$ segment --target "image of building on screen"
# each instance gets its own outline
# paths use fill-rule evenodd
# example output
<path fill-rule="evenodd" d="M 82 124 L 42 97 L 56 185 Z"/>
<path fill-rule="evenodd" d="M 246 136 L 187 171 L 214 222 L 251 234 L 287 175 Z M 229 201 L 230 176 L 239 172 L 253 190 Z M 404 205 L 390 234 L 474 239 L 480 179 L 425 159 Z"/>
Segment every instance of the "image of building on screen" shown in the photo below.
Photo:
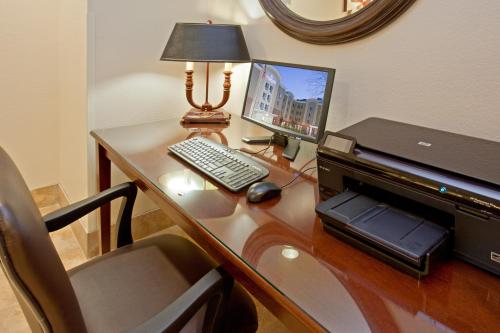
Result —
<path fill-rule="evenodd" d="M 299 134 L 312 137 L 316 137 L 323 107 L 323 99 L 327 78 L 327 73 L 299 68 L 254 63 L 250 79 L 244 113 L 248 117 L 258 122 L 263 123 L 271 127 L 280 127 Z"/>

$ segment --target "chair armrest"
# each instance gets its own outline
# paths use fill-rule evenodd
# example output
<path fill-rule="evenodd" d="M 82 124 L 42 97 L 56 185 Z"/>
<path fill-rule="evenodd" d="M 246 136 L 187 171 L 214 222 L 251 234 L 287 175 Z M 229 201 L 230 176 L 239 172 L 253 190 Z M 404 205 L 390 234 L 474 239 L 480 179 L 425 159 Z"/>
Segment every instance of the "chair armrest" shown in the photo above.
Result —
<path fill-rule="evenodd" d="M 108 189 L 88 198 L 72 204 L 55 211 L 44 216 L 43 219 L 49 232 L 58 230 L 76 221 L 84 216 L 117 198 L 124 197 L 121 206 L 120 213 L 118 217 L 118 234 L 117 245 L 118 247 L 132 243 L 131 224 L 131 220 L 133 207 L 137 193 L 137 188 L 135 184 L 131 182 L 127 182 Z"/>
<path fill-rule="evenodd" d="M 203 305 L 208 303 L 203 329 L 203 333 L 217 332 L 221 316 L 225 311 L 233 284 L 233 279 L 219 267 L 211 270 L 178 298 L 156 315 L 139 326 L 127 331 L 127 333 L 175 333 L 180 331 L 198 311 Z"/>

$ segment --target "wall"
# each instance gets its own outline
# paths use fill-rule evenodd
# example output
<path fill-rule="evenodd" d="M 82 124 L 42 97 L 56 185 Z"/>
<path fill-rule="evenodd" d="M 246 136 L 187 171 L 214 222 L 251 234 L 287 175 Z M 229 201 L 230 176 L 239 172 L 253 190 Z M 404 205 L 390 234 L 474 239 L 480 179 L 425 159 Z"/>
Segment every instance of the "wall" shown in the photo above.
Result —
<path fill-rule="evenodd" d="M 401 17 L 383 30 L 365 39 L 348 44 L 331 46 L 317 46 L 296 41 L 279 30 L 259 11 L 258 0 L 240 1 L 216 0 L 209 14 L 217 21 L 241 22 L 252 57 L 266 59 L 331 67 L 337 68 L 332 106 L 327 128 L 337 129 L 371 116 L 377 116 L 466 134 L 500 141 L 500 117 L 496 109 L 500 102 L 500 56 L 500 40 L 497 35 L 500 30 L 500 2 L 492 0 L 482 1 L 480 6 L 476 2 L 447 0 L 443 1 L 419 0 Z M 241 107 L 244 89 L 237 85 L 231 101 L 234 110 L 238 111 Z"/>
<path fill-rule="evenodd" d="M 183 94 L 184 80 L 184 63 L 163 62 L 159 60 L 175 22 L 191 21 L 202 22 L 207 20 L 207 0 L 185 0 L 181 5 L 175 1 L 153 0 L 138 1 L 130 0 L 89 0 L 88 39 L 88 57 L 89 129 L 114 127 L 147 122 L 175 117 L 179 118 L 189 107 Z M 144 196 L 139 194 L 133 215 L 138 215 L 157 207 Z M 94 141 L 89 138 L 89 179 L 95 179 L 95 154 Z M 112 173 L 113 184 L 126 181 L 126 177 L 114 167 Z M 92 232 L 97 228 L 93 218 L 88 229 Z M 113 205 L 115 213 L 118 205 Z"/>
<path fill-rule="evenodd" d="M 57 48 L 58 36 L 58 0 L 37 1 L 29 0 L 3 1 L 0 5 L 0 144 L 14 159 L 30 188 L 35 188 L 57 183 L 59 172 L 58 133 L 58 52 Z"/>
<path fill-rule="evenodd" d="M 87 0 L 62 0 L 59 7 L 59 60 L 58 64 L 59 74 L 59 139 L 59 182 L 71 202 L 83 199 L 88 196 L 87 140 L 88 136 L 87 121 L 87 90 L 86 73 L 87 59 L 86 55 L 87 9 Z"/>
<path fill-rule="evenodd" d="M 185 110 L 180 108 L 174 109 L 170 106 L 184 103 L 183 88 L 183 63 L 165 62 L 158 61 L 161 55 L 175 22 L 192 21 L 205 21 L 207 17 L 206 0 L 187 0 L 181 5 L 173 1 L 151 0 L 142 1 L 126 0 L 110 0 L 106 1 L 90 0 L 89 5 L 93 35 L 89 37 L 90 57 L 92 66 L 89 76 L 90 111 L 92 115 L 91 128 L 104 128 L 158 120 L 181 115 Z"/>
<path fill-rule="evenodd" d="M 371 116 L 383 117 L 500 141 L 500 120 L 495 109 L 500 103 L 500 57 L 500 41 L 497 36 L 500 26 L 500 1 L 484 0 L 481 6 L 472 1 L 443 1 L 419 0 L 399 19 L 377 33 L 362 40 L 342 45 L 320 46 L 308 44 L 293 39 L 277 29 L 263 13 L 257 0 L 189 0 L 182 2 L 155 0 L 136 1 L 130 0 L 89 1 L 89 128 L 103 128 L 151 121 L 181 116 L 188 107 L 183 94 L 183 64 L 158 61 L 175 22 L 203 22 L 210 18 L 217 23 L 241 23 L 252 56 L 256 58 L 337 68 L 332 102 L 327 129 L 336 130 Z M 226 108 L 237 116 L 241 112 L 249 65 L 234 65 L 232 96 Z M 214 66 L 211 87 L 222 87 L 223 77 L 220 72 L 221 66 Z M 200 100 L 203 83 L 202 77 L 195 77 L 195 94 Z M 155 206 L 141 199 L 139 206 L 142 211 Z M 221 90 L 212 88 L 211 100 L 220 99 Z M 89 159 L 94 157 L 94 149 L 89 145 Z M 115 181 L 125 179 L 115 171 Z M 91 169 L 90 180 L 95 175 Z"/>

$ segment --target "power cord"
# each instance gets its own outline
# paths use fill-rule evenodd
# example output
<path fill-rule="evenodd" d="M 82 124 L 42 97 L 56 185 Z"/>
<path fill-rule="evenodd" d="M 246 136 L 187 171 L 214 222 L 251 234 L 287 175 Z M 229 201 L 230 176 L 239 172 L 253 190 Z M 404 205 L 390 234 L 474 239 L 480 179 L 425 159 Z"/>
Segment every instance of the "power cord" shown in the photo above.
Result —
<path fill-rule="evenodd" d="M 316 160 L 316 157 L 312 158 L 312 159 L 308 161 L 304 164 L 303 165 L 299 170 L 296 170 L 300 172 L 301 171 L 308 165 L 312 162 Z"/>
<path fill-rule="evenodd" d="M 303 164 L 301 168 L 298 171 L 300 172 L 293 179 L 281 187 L 281 189 L 282 189 L 290 185 L 295 182 L 298 178 L 308 171 L 316 169 L 318 167 L 311 167 L 304 170 L 304 168 L 312 162 L 316 160 L 316 157 L 315 157 Z M 271 146 L 272 142 L 272 137 L 271 137 L 267 146 L 267 147 L 264 148 L 256 152 L 243 151 L 240 149 L 235 149 L 233 150 L 239 151 L 252 155 L 256 155 L 263 152 L 265 153 Z"/>
<path fill-rule="evenodd" d="M 318 168 L 316 167 L 311 167 L 302 171 L 290 181 L 286 184 L 280 187 L 282 188 L 282 189 L 290 185 L 294 182 L 301 176 L 306 172 Z M 308 163 L 310 163 L 309 161 Z"/>

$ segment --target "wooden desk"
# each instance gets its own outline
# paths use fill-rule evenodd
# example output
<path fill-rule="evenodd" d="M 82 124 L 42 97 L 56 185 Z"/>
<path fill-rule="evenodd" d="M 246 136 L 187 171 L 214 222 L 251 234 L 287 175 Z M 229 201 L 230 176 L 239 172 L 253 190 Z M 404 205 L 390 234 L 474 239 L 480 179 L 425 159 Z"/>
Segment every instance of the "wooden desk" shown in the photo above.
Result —
<path fill-rule="evenodd" d="M 177 223 L 291 329 L 298 332 L 313 331 L 355 332 L 432 332 L 436 331 L 483 332 L 500 332 L 500 279 L 461 261 L 451 260 L 435 269 L 430 276 L 420 281 L 398 271 L 325 233 L 314 211 L 318 196 L 315 180 L 301 179 L 283 191 L 282 196 L 261 204 L 248 204 L 244 193 L 230 193 L 207 179 L 167 152 L 167 146 L 198 134 L 199 130 L 182 128 L 176 119 L 134 126 L 93 131 L 92 135 L 98 143 L 99 188 L 102 190 L 110 186 L 110 160 L 125 173 Z M 303 143 L 297 161 L 291 164 L 270 152 L 258 158 L 271 170 L 269 180 L 282 185 L 292 178 L 291 170 L 299 167 L 315 155 L 315 145 Z M 235 117 L 230 127 L 217 134 L 205 134 L 216 141 L 226 140 L 231 148 L 243 147 L 240 138 L 245 135 L 266 135 L 267 131 Z M 101 210 L 101 239 L 103 252 L 109 251 L 109 207 Z"/>

